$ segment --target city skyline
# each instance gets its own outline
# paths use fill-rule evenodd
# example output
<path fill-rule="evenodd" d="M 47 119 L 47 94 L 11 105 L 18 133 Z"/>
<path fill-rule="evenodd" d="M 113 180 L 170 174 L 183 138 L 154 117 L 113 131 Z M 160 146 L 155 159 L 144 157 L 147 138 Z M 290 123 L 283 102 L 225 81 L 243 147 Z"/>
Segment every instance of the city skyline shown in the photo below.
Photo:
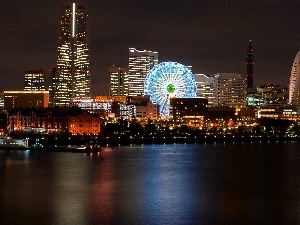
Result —
<path fill-rule="evenodd" d="M 121 1 L 99 2 L 92 0 L 79 1 L 88 5 L 91 60 L 90 67 L 92 79 L 92 90 L 94 95 L 108 93 L 109 87 L 109 75 L 108 68 L 113 64 L 123 67 L 128 66 L 128 48 L 132 47 L 159 52 L 159 62 L 168 61 L 177 61 L 192 66 L 192 73 L 213 74 L 227 72 L 238 73 L 246 76 L 246 48 L 251 38 L 254 51 L 254 86 L 269 82 L 288 86 L 294 57 L 300 48 L 299 38 L 300 34 L 294 27 L 298 27 L 300 23 L 297 17 L 297 9 L 300 3 L 293 1 L 258 1 L 245 2 L 233 1 L 229 3 L 204 1 L 173 1 L 155 2 L 133 1 L 125 2 Z M 44 69 L 48 80 L 50 70 L 56 65 L 59 17 L 60 5 L 72 1 L 61 1 L 41 2 L 32 0 L 28 2 L 3 2 L 4 8 L 2 26 L 5 30 L 1 44 L 1 64 L 0 73 L 1 79 L 0 90 L 22 89 L 23 83 L 23 73 L 27 70 Z"/>

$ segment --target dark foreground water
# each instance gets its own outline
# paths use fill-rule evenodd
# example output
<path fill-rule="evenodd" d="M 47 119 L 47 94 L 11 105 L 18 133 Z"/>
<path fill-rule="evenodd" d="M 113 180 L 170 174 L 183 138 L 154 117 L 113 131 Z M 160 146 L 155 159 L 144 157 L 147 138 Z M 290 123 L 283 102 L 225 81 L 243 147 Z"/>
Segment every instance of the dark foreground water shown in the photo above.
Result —
<path fill-rule="evenodd" d="M 152 145 L 105 148 L 101 155 L 96 154 L 31 152 L 15 151 L 0 151 L 0 224 L 62 224 L 168 224 L 280 224 L 300 224 L 300 143 L 288 143 L 192 145 Z"/>

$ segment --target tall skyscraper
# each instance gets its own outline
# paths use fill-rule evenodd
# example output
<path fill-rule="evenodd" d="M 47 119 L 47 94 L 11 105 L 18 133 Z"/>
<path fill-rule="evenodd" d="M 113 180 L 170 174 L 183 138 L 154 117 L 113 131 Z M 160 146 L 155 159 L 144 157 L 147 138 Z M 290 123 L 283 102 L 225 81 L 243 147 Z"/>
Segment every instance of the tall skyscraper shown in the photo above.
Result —
<path fill-rule="evenodd" d="M 110 68 L 109 67 L 110 84 L 109 91 L 109 95 L 112 96 L 128 95 L 128 72 L 129 72 L 128 68 L 123 68 L 114 66 Z"/>
<path fill-rule="evenodd" d="M 63 106 L 72 104 L 72 98 L 81 98 L 90 97 L 91 93 L 91 78 L 89 68 L 89 56 L 88 33 L 88 15 L 85 7 L 76 3 L 69 3 L 71 4 L 62 6 L 60 17 L 59 35 L 58 54 L 56 73 L 52 80 L 53 83 L 52 88 L 54 90 L 53 101 L 53 105 Z"/>
<path fill-rule="evenodd" d="M 148 73 L 154 66 L 158 64 L 158 52 L 154 52 L 145 50 L 140 50 L 133 48 L 129 48 L 129 65 L 128 86 L 128 95 L 131 96 L 144 95 L 144 82 L 146 77 Z"/>
<path fill-rule="evenodd" d="M 298 105 L 300 105 L 300 51 L 299 51 L 296 56 L 294 60 L 294 62 L 292 66 L 290 81 L 289 88 L 289 104 Z"/>
<path fill-rule="evenodd" d="M 250 43 L 248 47 L 247 45 L 247 64 L 246 62 L 247 66 L 247 88 L 252 88 L 253 86 L 253 68 L 254 64 L 253 51 L 251 40 L 250 39 Z"/>
<path fill-rule="evenodd" d="M 45 89 L 45 72 L 41 69 L 39 70 L 31 70 L 25 71 L 24 78 L 24 90 L 27 91 L 44 91 Z"/>

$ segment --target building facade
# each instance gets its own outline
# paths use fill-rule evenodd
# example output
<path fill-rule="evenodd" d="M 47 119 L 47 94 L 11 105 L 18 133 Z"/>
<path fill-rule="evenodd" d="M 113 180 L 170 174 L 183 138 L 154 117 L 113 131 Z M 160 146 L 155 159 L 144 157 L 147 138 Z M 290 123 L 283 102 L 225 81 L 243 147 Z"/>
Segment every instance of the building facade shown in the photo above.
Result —
<path fill-rule="evenodd" d="M 118 67 L 112 66 L 114 67 L 109 68 L 110 85 L 109 88 L 109 95 L 112 96 L 128 95 L 128 76 L 129 70 L 128 68 L 124 68 Z"/>
<path fill-rule="evenodd" d="M 9 110 L 14 108 L 27 107 L 48 107 L 49 101 L 49 92 L 47 91 L 4 91 L 4 108 L 5 110 Z"/>
<path fill-rule="evenodd" d="M 68 130 L 72 135 L 82 135 L 86 134 L 91 135 L 98 135 L 100 132 L 100 119 L 99 117 L 92 114 L 84 113 L 82 114 L 77 116 L 69 117 Z"/>
<path fill-rule="evenodd" d="M 296 107 L 288 105 L 274 104 L 269 104 L 271 105 L 266 105 L 258 107 L 257 108 L 256 113 L 257 111 L 256 117 L 259 118 L 271 118 L 276 119 L 295 120 L 299 120 L 300 118 L 300 111 Z"/>
<path fill-rule="evenodd" d="M 197 92 L 196 96 L 199 98 L 203 98 L 208 100 L 208 106 L 212 106 L 213 104 L 213 86 L 215 79 L 213 75 L 198 74 L 194 74 L 196 82 L 197 88 Z"/>
<path fill-rule="evenodd" d="M 170 106 L 174 122 L 177 125 L 185 125 L 193 127 L 202 127 L 204 124 L 204 119 L 207 114 L 208 110 L 208 101 L 207 99 L 195 98 L 171 98 L 170 101 Z"/>
<path fill-rule="evenodd" d="M 296 56 L 293 63 L 292 67 L 290 80 L 289 87 L 289 104 L 298 105 L 300 105 L 300 51 L 299 51 Z"/>
<path fill-rule="evenodd" d="M 128 95 L 131 96 L 144 95 L 144 82 L 146 77 L 148 73 L 154 66 L 158 64 L 158 52 L 154 52 L 146 50 L 140 50 L 133 48 L 129 48 L 129 64 L 128 85 Z"/>
<path fill-rule="evenodd" d="M 242 75 L 234 73 L 219 73 L 214 75 L 215 79 L 213 91 L 213 105 L 216 106 L 220 106 L 241 107 L 245 107 L 246 105 L 246 97 L 247 91 L 246 84 L 246 80 Z"/>
<path fill-rule="evenodd" d="M 45 89 L 45 71 L 41 70 L 31 70 L 25 71 L 24 78 L 24 90 L 27 91 L 44 91 Z"/>
<path fill-rule="evenodd" d="M 70 105 L 73 98 L 79 98 L 90 97 L 91 93 L 91 79 L 89 67 L 88 22 L 88 16 L 86 7 L 78 4 L 79 3 L 72 3 L 62 6 L 60 17 L 59 35 L 58 54 L 57 64 L 55 74 L 52 78 L 52 90 L 54 91 L 53 96 L 53 105 L 62 106 Z"/>

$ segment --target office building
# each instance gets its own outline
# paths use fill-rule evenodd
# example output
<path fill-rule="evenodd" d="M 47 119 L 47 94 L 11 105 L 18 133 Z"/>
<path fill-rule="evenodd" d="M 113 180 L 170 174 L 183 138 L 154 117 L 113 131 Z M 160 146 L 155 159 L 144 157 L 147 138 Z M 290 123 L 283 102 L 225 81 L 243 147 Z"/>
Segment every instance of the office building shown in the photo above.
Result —
<path fill-rule="evenodd" d="M 49 91 L 4 91 L 4 108 L 5 110 L 9 110 L 14 108 L 29 107 L 37 107 L 35 108 L 44 107 L 48 107 L 49 101 Z"/>
<path fill-rule="evenodd" d="M 247 91 L 246 84 L 246 80 L 242 75 L 234 73 L 219 73 L 214 75 L 215 81 L 213 85 L 213 105 L 216 106 L 220 106 L 241 107 L 245 107 L 246 105 L 246 95 Z"/>
<path fill-rule="evenodd" d="M 128 85 L 128 95 L 131 96 L 144 95 L 144 82 L 146 77 L 148 73 L 154 66 L 158 64 L 158 52 L 154 52 L 146 50 L 140 50 L 133 48 L 129 48 L 129 64 Z"/>
<path fill-rule="evenodd" d="M 207 99 L 208 101 L 208 106 L 212 106 L 213 104 L 213 84 L 215 80 L 214 76 L 212 75 L 198 74 L 194 74 L 195 79 L 197 87 L 197 90 L 196 97 L 201 98 Z"/>
<path fill-rule="evenodd" d="M 128 95 L 128 75 L 129 69 L 127 68 L 123 68 L 114 66 L 109 68 L 110 85 L 109 88 L 109 95 L 112 96 Z"/>
<path fill-rule="evenodd" d="M 60 17 L 59 35 L 58 54 L 57 64 L 56 68 L 55 75 L 52 74 L 52 82 L 51 87 L 54 92 L 53 95 L 53 105 L 62 106 L 70 105 L 73 98 L 81 98 L 90 97 L 91 93 L 91 79 L 89 67 L 89 56 L 88 33 L 88 14 L 85 6 L 80 5 L 77 3 L 72 3 L 62 6 Z"/>
<path fill-rule="evenodd" d="M 45 89 L 45 72 L 41 69 L 39 70 L 31 70 L 25 71 L 24 78 L 24 90 L 27 91 L 44 91 Z"/>
<path fill-rule="evenodd" d="M 294 60 L 294 62 L 292 66 L 290 81 L 289 88 L 289 104 L 291 104 L 299 106 L 300 104 L 300 51 L 299 51 L 296 56 Z"/>

